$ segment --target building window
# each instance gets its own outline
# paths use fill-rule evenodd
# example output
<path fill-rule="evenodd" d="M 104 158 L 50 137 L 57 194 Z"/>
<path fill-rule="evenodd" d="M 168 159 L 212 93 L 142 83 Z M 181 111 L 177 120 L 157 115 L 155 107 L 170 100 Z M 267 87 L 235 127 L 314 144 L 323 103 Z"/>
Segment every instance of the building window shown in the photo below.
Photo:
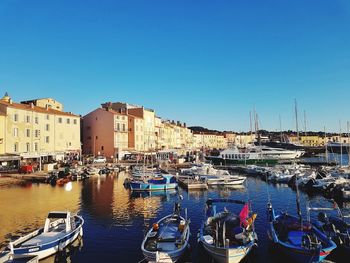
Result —
<path fill-rule="evenodd" d="M 16 122 L 18 121 L 18 114 L 14 114 L 14 120 L 13 118 L 14 122 Z"/>
<path fill-rule="evenodd" d="M 58 119 L 58 123 L 62 123 L 62 118 L 60 116 Z"/>
<path fill-rule="evenodd" d="M 26 129 L 26 136 L 29 137 L 30 137 L 30 129 Z"/>
<path fill-rule="evenodd" d="M 47 121 L 48 120 L 50 119 L 50 115 L 47 114 L 46 117 Z"/>
<path fill-rule="evenodd" d="M 49 143 L 49 136 L 46 136 L 45 138 L 45 142 L 48 143 Z"/>
<path fill-rule="evenodd" d="M 38 117 L 35 117 L 35 124 L 38 124 L 39 122 L 39 121 Z"/>
<path fill-rule="evenodd" d="M 120 131 L 120 125 L 121 124 L 117 123 L 117 131 Z"/>
<path fill-rule="evenodd" d="M 26 122 L 29 123 L 30 123 L 30 116 L 27 115 L 26 118 Z"/>
<path fill-rule="evenodd" d="M 101 146 L 101 150 L 103 151 L 104 150 L 104 146 Z"/>
<path fill-rule="evenodd" d="M 36 129 L 35 132 L 35 136 L 37 139 L 40 135 L 40 130 Z"/>
<path fill-rule="evenodd" d="M 68 125 L 69 123 L 70 125 L 70 119 L 68 117 L 66 121 Z"/>
<path fill-rule="evenodd" d="M 45 129 L 47 131 L 51 130 L 50 129 L 50 125 L 48 124 L 46 124 Z"/>
<path fill-rule="evenodd" d="M 14 152 L 18 152 L 19 151 L 18 147 L 18 143 L 14 143 L 14 149 L 13 147 L 14 151 Z"/>
<path fill-rule="evenodd" d="M 18 137 L 18 128 L 14 128 L 13 131 L 13 135 L 14 137 Z"/>
<path fill-rule="evenodd" d="M 75 119 L 74 118 L 73 122 L 76 126 L 77 123 L 77 120 Z"/>
<path fill-rule="evenodd" d="M 122 131 L 126 131 L 125 128 L 125 124 L 122 124 Z"/>
<path fill-rule="evenodd" d="M 38 149 L 38 143 L 36 143 L 38 142 L 34 143 L 34 151 L 36 151 L 37 153 Z"/>
<path fill-rule="evenodd" d="M 28 143 L 26 143 L 26 152 L 30 152 L 30 144 Z"/>

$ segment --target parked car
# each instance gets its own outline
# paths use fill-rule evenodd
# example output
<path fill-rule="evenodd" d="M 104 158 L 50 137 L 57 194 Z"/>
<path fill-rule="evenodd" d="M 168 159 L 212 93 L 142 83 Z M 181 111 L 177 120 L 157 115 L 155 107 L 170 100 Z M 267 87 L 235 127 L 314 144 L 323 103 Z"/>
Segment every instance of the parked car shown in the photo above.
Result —
<path fill-rule="evenodd" d="M 107 159 L 106 161 L 106 157 L 102 156 L 98 156 L 93 159 L 93 163 L 106 163 Z"/>

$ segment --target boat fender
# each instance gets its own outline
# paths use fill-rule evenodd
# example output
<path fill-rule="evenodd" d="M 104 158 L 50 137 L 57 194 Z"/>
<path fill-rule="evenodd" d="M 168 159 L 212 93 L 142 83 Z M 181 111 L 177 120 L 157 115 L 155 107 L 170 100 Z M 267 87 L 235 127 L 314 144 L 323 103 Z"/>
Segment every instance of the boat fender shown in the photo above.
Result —
<path fill-rule="evenodd" d="M 152 229 L 153 227 L 153 231 L 158 231 L 159 230 L 159 226 L 158 223 L 154 223 Z"/>
<path fill-rule="evenodd" d="M 81 226 L 79 233 L 79 234 L 82 238 L 83 234 L 83 228 Z"/>

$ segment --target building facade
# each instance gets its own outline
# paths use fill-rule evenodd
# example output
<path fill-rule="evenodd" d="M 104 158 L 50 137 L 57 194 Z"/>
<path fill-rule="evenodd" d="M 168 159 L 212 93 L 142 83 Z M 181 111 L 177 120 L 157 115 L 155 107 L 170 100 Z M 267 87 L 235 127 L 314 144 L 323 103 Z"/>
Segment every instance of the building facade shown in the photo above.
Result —
<path fill-rule="evenodd" d="M 80 116 L 46 107 L 45 108 L 37 106 L 32 103 L 28 104 L 22 103 L 16 103 L 8 96 L 4 96 L 0 101 L 0 113 L 3 124 L 0 129 L 4 130 L 0 133 L 0 137 L 3 141 L 0 145 L 3 153 L 8 154 L 20 155 L 24 159 L 33 159 L 41 157 L 49 157 L 55 159 L 62 159 L 68 154 L 80 155 L 81 151 L 80 132 Z"/>
<path fill-rule="evenodd" d="M 102 155 L 108 158 L 120 158 L 122 152 L 128 150 L 129 145 L 128 140 L 128 117 L 125 113 L 118 112 L 110 108 L 99 108 L 83 116 L 83 150 L 85 154 L 90 154 L 95 156 Z"/>

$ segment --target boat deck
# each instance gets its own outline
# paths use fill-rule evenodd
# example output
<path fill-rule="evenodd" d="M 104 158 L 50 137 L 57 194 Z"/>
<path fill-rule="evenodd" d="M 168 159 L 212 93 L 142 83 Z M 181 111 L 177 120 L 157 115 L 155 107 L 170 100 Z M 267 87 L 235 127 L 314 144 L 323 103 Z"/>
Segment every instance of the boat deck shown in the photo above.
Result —
<path fill-rule="evenodd" d="M 44 233 L 38 234 L 40 235 L 36 236 L 21 244 L 19 245 L 22 247 L 37 246 L 35 245 L 42 244 L 46 244 L 56 240 L 60 239 L 66 235 L 67 234 L 65 230 L 65 224 L 61 224 L 51 231 Z"/>

